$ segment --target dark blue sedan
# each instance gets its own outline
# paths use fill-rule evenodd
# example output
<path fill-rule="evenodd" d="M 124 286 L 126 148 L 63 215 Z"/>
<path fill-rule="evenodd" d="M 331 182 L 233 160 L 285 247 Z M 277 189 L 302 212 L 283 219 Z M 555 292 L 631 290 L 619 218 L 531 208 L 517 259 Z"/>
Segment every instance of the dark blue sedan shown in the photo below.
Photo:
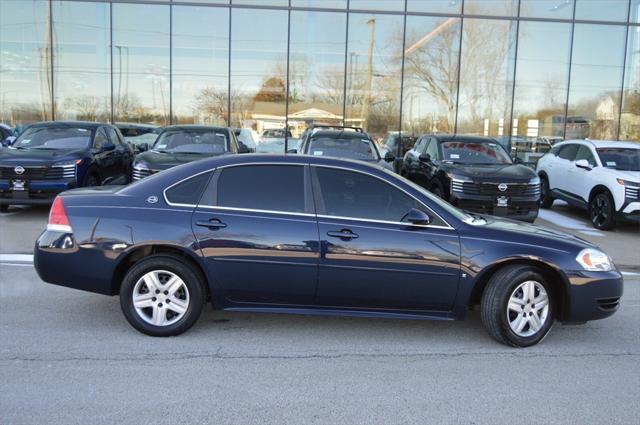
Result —
<path fill-rule="evenodd" d="M 359 162 L 300 155 L 237 155 L 207 159 L 179 166 L 126 187 L 71 190 L 60 195 L 53 204 L 47 229 L 36 242 L 35 264 L 40 277 L 46 282 L 109 295 L 119 294 L 123 313 L 136 330 L 155 336 L 177 335 L 192 327 L 207 300 L 216 308 L 228 310 L 445 320 L 462 319 L 470 308 L 479 305 L 483 324 L 494 339 L 513 346 L 531 346 L 546 336 L 554 321 L 581 322 L 607 317 L 616 312 L 623 289 L 623 278 L 608 256 L 596 247 L 573 236 L 509 220 L 464 213 L 391 172 Z"/>

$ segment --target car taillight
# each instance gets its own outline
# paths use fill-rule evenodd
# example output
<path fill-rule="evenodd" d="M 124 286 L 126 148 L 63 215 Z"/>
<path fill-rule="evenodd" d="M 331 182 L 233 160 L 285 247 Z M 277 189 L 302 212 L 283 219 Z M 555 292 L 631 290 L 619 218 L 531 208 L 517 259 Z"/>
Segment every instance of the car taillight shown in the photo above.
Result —
<path fill-rule="evenodd" d="M 50 211 L 49 218 L 47 226 L 47 230 L 72 233 L 72 229 L 68 218 L 62 197 L 59 196 L 55 198 Z"/>

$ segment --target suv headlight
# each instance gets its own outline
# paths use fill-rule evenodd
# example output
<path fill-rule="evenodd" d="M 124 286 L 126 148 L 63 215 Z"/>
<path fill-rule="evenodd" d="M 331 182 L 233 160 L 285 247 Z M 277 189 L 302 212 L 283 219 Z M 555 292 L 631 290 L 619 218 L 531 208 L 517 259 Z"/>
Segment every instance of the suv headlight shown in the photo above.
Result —
<path fill-rule="evenodd" d="M 630 181 L 618 178 L 616 179 L 618 183 L 618 184 L 631 187 L 638 188 L 640 187 L 640 183 Z"/>
<path fill-rule="evenodd" d="M 609 271 L 614 268 L 613 263 L 609 256 L 605 253 L 596 249 L 586 248 L 581 251 L 576 258 L 576 260 L 585 270 L 592 271 Z"/>
<path fill-rule="evenodd" d="M 75 160 L 58 163 L 53 164 L 53 167 L 60 167 L 67 168 L 74 167 L 82 162 L 82 159 L 77 159 Z"/>
<path fill-rule="evenodd" d="M 540 182 L 540 178 L 538 176 L 534 176 L 529 182 L 530 185 L 538 185 L 542 182 Z"/>

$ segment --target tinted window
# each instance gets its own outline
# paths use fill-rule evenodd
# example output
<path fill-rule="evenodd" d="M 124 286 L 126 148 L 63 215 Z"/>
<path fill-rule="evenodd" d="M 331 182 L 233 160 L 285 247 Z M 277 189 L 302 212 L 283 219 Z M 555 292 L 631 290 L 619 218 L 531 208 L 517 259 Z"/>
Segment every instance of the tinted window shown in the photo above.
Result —
<path fill-rule="evenodd" d="M 258 166 L 243 166 L 226 168 L 222 171 L 217 184 L 217 205 L 227 207 L 302 213 L 305 211 L 304 192 L 304 167 L 300 166 L 256 165 Z"/>
<path fill-rule="evenodd" d="M 590 149 L 586 146 L 581 145 L 578 150 L 575 159 L 577 161 L 581 159 L 583 159 L 587 160 L 591 167 L 595 167 L 595 160 L 592 153 Z"/>
<path fill-rule="evenodd" d="M 576 156 L 578 148 L 578 145 L 572 144 L 568 145 L 566 145 L 562 147 L 558 155 L 560 158 L 565 159 L 571 161 L 573 161 Z"/>
<path fill-rule="evenodd" d="M 197 204 L 208 181 L 211 175 L 211 171 L 206 173 L 200 174 L 182 182 L 168 189 L 165 194 L 168 201 L 175 204 L 180 204 L 195 205 Z"/>
<path fill-rule="evenodd" d="M 105 132 L 103 128 L 100 128 L 96 133 L 94 144 L 95 149 L 100 149 L 104 146 L 109 144 L 109 142 Z"/>
<path fill-rule="evenodd" d="M 612 147 L 608 148 L 598 148 L 597 152 L 603 165 L 608 168 L 627 171 L 640 171 L 640 149 L 636 148 L 621 148 Z"/>
<path fill-rule="evenodd" d="M 120 144 L 121 141 L 115 129 L 111 127 L 107 127 L 108 132 L 111 142 L 117 145 Z"/>
<path fill-rule="evenodd" d="M 470 164 L 508 164 L 512 162 L 511 158 L 500 144 L 496 143 L 481 143 L 458 141 L 450 141 L 441 144 L 444 161 L 450 161 L 455 163 Z"/>
<path fill-rule="evenodd" d="M 403 217 L 413 208 L 417 206 L 415 200 L 397 188 L 377 178 L 360 173 L 337 169 L 317 167 L 316 170 L 325 214 L 332 216 L 347 217 L 398 222 L 402 221 Z"/>

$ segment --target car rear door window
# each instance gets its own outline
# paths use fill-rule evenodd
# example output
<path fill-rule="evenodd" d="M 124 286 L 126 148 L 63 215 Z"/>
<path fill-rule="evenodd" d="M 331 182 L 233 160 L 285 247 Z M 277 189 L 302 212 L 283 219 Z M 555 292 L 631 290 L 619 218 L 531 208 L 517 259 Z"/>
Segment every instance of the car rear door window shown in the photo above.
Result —
<path fill-rule="evenodd" d="M 300 165 L 251 165 L 249 166 L 236 166 L 223 169 L 217 181 L 217 196 L 216 205 L 222 207 L 257 210 L 280 212 L 305 213 L 304 167 Z"/>
<path fill-rule="evenodd" d="M 171 204 L 177 204 L 193 206 L 197 205 L 204 190 L 211 176 L 212 172 L 205 172 L 178 183 L 166 190 L 165 195 L 167 201 Z"/>
<path fill-rule="evenodd" d="M 559 152 L 558 156 L 559 158 L 567 160 L 572 161 L 575 159 L 578 149 L 579 146 L 575 144 L 570 144 L 562 147 Z"/>
<path fill-rule="evenodd" d="M 395 187 L 377 178 L 361 173 L 338 169 L 322 167 L 315 167 L 320 194 L 318 210 L 329 216 L 397 222 L 401 222 L 405 215 L 413 208 L 417 207 L 417 203 L 414 199 Z"/>

